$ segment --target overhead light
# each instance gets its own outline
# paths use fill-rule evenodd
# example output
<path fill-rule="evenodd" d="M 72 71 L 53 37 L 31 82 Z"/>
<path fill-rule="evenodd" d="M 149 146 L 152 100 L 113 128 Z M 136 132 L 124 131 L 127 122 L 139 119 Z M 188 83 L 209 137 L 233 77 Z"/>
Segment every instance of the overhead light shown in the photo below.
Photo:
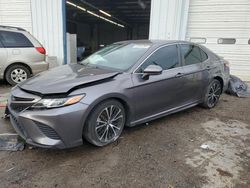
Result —
<path fill-rule="evenodd" d="M 87 10 L 87 14 L 88 13 L 99 18 L 100 16 L 91 11 Z"/>
<path fill-rule="evenodd" d="M 77 8 L 81 10 L 86 11 L 86 9 L 80 6 L 77 6 Z"/>
<path fill-rule="evenodd" d="M 66 1 L 66 3 L 81 10 L 86 11 L 86 9 L 73 3 L 69 1 Z"/>
<path fill-rule="evenodd" d="M 104 17 L 100 16 L 98 17 L 104 20 L 113 24 L 117 25 L 117 23 Z"/>
<path fill-rule="evenodd" d="M 77 7 L 77 5 L 69 1 L 66 1 L 66 3 L 72 6 Z"/>
<path fill-rule="evenodd" d="M 124 28 L 125 26 L 121 24 L 115 22 L 102 16 L 100 16 L 97 14 L 91 11 L 84 8 L 73 3 L 69 1 L 66 1 L 66 3 L 81 10 L 85 12 L 87 12 L 87 13 L 99 18 L 104 20 L 108 22 L 118 26 Z M 100 12 L 110 17 L 112 16 L 104 11 L 100 10 L 99 10 Z"/>
<path fill-rule="evenodd" d="M 108 13 L 102 10 L 99 10 L 99 12 L 100 12 L 110 17 L 112 16 Z"/>
<path fill-rule="evenodd" d="M 121 24 L 116 24 L 119 26 L 123 28 L 125 27 L 125 26 Z"/>

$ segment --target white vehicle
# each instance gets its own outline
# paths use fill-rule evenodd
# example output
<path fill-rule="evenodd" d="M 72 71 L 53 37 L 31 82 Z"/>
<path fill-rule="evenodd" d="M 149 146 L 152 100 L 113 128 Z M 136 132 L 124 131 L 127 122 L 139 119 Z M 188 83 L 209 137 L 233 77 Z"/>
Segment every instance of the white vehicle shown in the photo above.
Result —
<path fill-rule="evenodd" d="M 43 47 L 30 33 L 25 30 L 21 28 L 14 27 L 8 26 L 0 26 L 0 79 L 5 79 L 9 84 L 14 85 L 22 82 L 26 80 L 33 75 L 46 70 L 49 68 L 49 64 L 45 61 L 45 57 L 46 51 Z"/>

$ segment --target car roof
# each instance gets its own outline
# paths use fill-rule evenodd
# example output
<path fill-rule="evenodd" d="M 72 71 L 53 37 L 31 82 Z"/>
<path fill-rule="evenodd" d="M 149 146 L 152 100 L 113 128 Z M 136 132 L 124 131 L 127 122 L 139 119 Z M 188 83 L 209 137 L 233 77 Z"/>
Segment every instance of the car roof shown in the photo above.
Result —
<path fill-rule="evenodd" d="M 190 42 L 179 40 L 128 40 L 124 41 L 117 42 L 114 44 L 133 44 L 131 43 L 136 44 L 150 44 L 155 46 L 159 46 L 167 44 L 183 43 L 191 44 Z"/>
<path fill-rule="evenodd" d="M 24 29 L 19 27 L 8 26 L 0 25 L 0 31 L 5 31 L 19 33 L 23 34 L 33 45 L 34 46 L 38 47 L 42 47 L 42 45 L 34 36 Z"/>
<path fill-rule="evenodd" d="M 27 31 L 24 29 L 19 27 L 9 26 L 4 25 L 0 25 L 0 29 L 7 30 L 21 31 Z"/>

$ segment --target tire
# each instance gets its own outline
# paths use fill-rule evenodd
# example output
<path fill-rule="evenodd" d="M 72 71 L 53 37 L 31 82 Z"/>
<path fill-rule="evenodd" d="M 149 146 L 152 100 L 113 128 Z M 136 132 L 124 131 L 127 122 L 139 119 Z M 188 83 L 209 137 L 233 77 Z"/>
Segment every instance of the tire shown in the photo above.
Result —
<path fill-rule="evenodd" d="M 29 77 L 30 79 L 31 74 L 29 70 L 26 67 L 22 65 L 13 65 L 9 67 L 6 72 L 5 77 L 6 81 L 13 86 L 22 82 L 28 79 Z"/>
<path fill-rule="evenodd" d="M 207 89 L 206 93 L 204 97 L 204 101 L 201 105 L 206 108 L 210 109 L 214 107 L 215 107 L 219 100 L 220 96 L 222 92 L 222 88 L 221 84 L 218 80 L 214 79 L 215 80 L 212 80 L 207 88 Z"/>
<path fill-rule="evenodd" d="M 116 100 L 107 100 L 97 105 L 92 111 L 87 119 L 85 126 L 84 125 L 83 135 L 86 140 L 92 144 L 96 146 L 104 146 L 109 144 L 113 142 L 118 139 L 121 134 L 125 124 L 126 120 L 126 115 L 125 110 L 122 104 Z"/>

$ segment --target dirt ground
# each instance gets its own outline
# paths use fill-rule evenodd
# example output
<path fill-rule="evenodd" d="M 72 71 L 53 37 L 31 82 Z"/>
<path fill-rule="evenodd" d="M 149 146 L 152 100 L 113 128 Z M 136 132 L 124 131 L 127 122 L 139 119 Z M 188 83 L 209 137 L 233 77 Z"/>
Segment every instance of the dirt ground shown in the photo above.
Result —
<path fill-rule="evenodd" d="M 15 152 L 0 151 L 0 187 L 23 187 L 27 188 L 32 187 L 123 187 L 153 187 L 176 188 L 180 187 L 191 188 L 203 187 L 212 188 L 228 188 L 232 187 L 247 188 L 250 184 L 250 98 L 239 98 L 223 94 L 217 108 L 207 110 L 199 107 L 195 107 L 151 122 L 145 125 L 141 125 L 133 128 L 126 128 L 120 139 L 116 142 L 106 147 L 102 148 L 95 147 L 87 143 L 80 147 L 66 150 L 53 150 L 36 148 Z M 0 87 L 0 105 L 4 103 L 4 98 L 7 95 L 10 88 L 2 84 Z M 0 133 L 11 129 L 8 121 L 0 119 Z M 1 117 L 4 109 L 0 107 Z M 201 148 L 202 144 L 205 149 Z"/>

